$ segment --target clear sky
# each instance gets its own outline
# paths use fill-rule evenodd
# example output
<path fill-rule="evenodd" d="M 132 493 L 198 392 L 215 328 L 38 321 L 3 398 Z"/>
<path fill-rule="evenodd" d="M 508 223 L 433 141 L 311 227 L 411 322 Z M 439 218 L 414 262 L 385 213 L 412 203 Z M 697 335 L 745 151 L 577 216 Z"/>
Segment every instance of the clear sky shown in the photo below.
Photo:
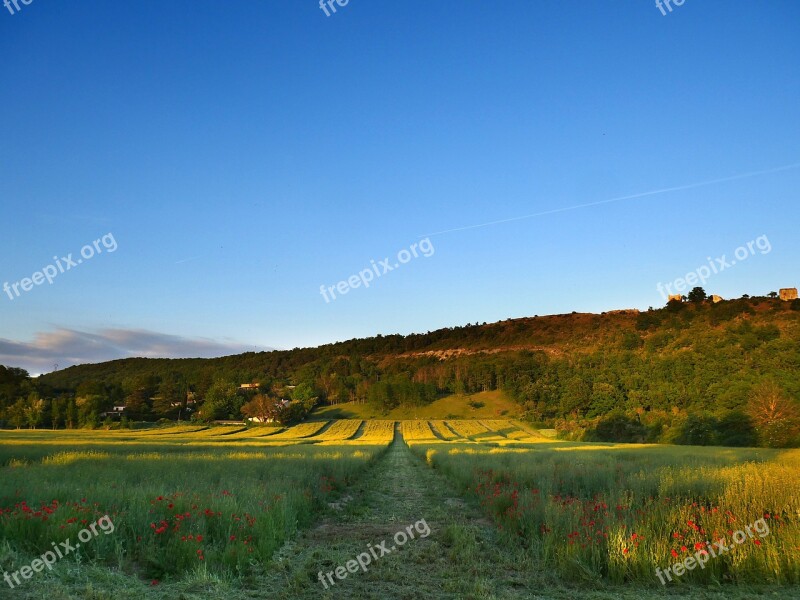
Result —
<path fill-rule="evenodd" d="M 351 0 L 328 17 L 315 0 L 215 2 L 209 0 L 33 2 L 0 9 L 0 203 L 0 285 L 29 278 L 98 240 L 93 257 L 39 285 L 0 294 L 0 362 L 38 373 L 80 362 L 131 356 L 212 356 L 256 348 L 291 348 L 383 333 L 404 333 L 539 314 L 661 306 L 657 285 L 676 279 L 765 235 L 769 242 L 707 281 L 706 290 L 729 297 L 800 285 L 800 116 L 800 2 L 792 1 L 687 0 L 664 15 L 651 0 L 580 1 Z M 341 296 L 336 284 L 388 258 L 391 271 Z M 396 269 L 398 252 L 430 235 L 428 258 L 421 253 Z"/>

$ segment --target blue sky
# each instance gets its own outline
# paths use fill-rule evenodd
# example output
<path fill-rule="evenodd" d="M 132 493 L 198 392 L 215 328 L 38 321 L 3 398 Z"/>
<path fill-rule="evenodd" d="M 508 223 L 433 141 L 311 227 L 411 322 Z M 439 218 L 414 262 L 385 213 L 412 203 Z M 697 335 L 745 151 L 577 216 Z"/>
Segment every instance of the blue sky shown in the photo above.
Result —
<path fill-rule="evenodd" d="M 0 5 L 0 99 L 0 198 L 2 203 L 0 283 L 13 284 L 110 233 L 118 245 L 12 299 L 0 294 L 0 362 L 41 372 L 70 364 L 129 356 L 210 356 L 266 347 L 289 348 L 384 333 L 421 332 L 447 326 L 542 314 L 663 305 L 657 288 L 765 234 L 772 245 L 708 280 L 706 290 L 729 297 L 799 285 L 800 93 L 800 4 L 794 1 L 748 2 L 689 0 L 664 17 L 650 0 L 603 2 L 406 0 L 402 2 L 354 0 L 327 18 L 315 0 L 222 3 L 199 0 L 59 3 L 35 0 L 12 14 Z M 680 186 L 678 190 L 430 236 L 435 254 L 418 258 L 328 303 L 319 291 L 363 270 L 434 233 Z"/>

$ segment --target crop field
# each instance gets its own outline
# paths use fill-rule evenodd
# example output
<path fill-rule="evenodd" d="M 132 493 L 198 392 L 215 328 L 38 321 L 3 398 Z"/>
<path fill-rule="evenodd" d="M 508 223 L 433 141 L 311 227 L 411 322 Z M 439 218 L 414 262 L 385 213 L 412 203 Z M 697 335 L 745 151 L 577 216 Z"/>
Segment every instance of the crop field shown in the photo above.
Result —
<path fill-rule="evenodd" d="M 372 442 L 382 444 L 387 444 L 393 440 L 395 428 L 395 422 L 387 420 L 373 420 L 365 422 L 364 427 L 356 439 L 361 443 Z"/>
<path fill-rule="evenodd" d="M 682 582 L 800 583 L 800 451 L 744 450 L 633 445 L 554 443 L 518 444 L 511 446 L 431 442 L 411 439 L 412 451 L 454 483 L 460 491 L 478 501 L 507 539 L 525 549 L 538 563 L 571 581 L 653 582 L 656 567 L 668 567 L 694 553 L 709 554 L 706 542 L 731 538 L 735 532 L 763 519 L 763 530 L 721 556 L 683 577 Z M 459 426 L 459 430 L 471 433 L 478 430 Z M 502 430 L 499 422 L 486 422 Z"/>
<path fill-rule="evenodd" d="M 402 597 L 423 585 L 425 598 L 655 598 L 671 592 L 690 598 L 800 597 L 800 451 L 574 443 L 551 440 L 515 420 L 393 421 L 356 419 L 302 424 L 291 428 L 181 427 L 127 431 L 3 431 L 0 439 L 0 576 L 31 564 L 47 550 L 107 516 L 114 526 L 12 591 L 0 580 L 0 598 L 256 598 Z M 318 582 L 319 572 L 330 571 L 401 526 L 426 517 L 432 535 L 329 589 Z M 661 584 L 656 573 L 699 553 L 705 564 Z M 728 540 L 729 550 L 711 558 L 707 541 Z M 750 525 L 749 534 L 738 544 L 730 540 Z"/>
<path fill-rule="evenodd" d="M 362 424 L 361 420 L 342 420 L 338 421 L 334 421 L 331 425 L 309 439 L 324 441 L 342 441 L 347 440 L 355 436 Z"/>
<path fill-rule="evenodd" d="M 456 433 L 449 427 L 445 421 L 430 421 L 429 424 L 435 435 L 439 438 L 445 441 L 464 440 L 462 436 Z"/>

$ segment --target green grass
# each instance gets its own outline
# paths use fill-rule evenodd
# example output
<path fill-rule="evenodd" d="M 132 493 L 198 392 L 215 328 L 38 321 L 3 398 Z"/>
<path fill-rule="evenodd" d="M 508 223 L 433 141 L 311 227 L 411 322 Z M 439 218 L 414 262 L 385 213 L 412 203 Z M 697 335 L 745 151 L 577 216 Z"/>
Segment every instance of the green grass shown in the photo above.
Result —
<path fill-rule="evenodd" d="M 452 395 L 441 398 L 428 405 L 419 407 L 400 407 L 385 413 L 371 404 L 350 402 L 329 406 L 322 406 L 315 409 L 310 418 L 314 420 L 343 419 L 388 419 L 398 421 L 420 419 L 504 419 L 520 417 L 520 406 L 501 391 L 490 391 L 467 395 Z M 469 404 L 482 405 L 478 409 Z"/>
<path fill-rule="evenodd" d="M 703 547 L 708 540 L 731 539 L 733 533 L 763 518 L 770 533 L 749 538 L 729 554 L 710 561 L 704 569 L 691 571 L 680 579 L 684 583 L 800 583 L 800 563 L 796 559 L 800 550 L 800 450 L 787 451 L 546 442 L 499 445 L 432 442 L 424 436 L 410 441 L 414 452 L 451 480 L 464 493 L 478 500 L 510 543 L 520 545 L 542 565 L 556 571 L 564 580 L 653 583 L 656 567 L 668 567 Z M 460 423 L 461 431 L 471 430 Z"/>
<path fill-rule="evenodd" d="M 134 431 L 0 431 L 0 573 L 13 572 L 104 515 L 110 515 L 115 531 L 98 537 L 12 593 L 0 578 L 0 595 L 30 599 L 283 598 L 375 598 L 400 597 L 499 599 L 545 598 L 598 600 L 675 597 L 711 600 L 800 596 L 800 451 L 576 443 L 548 439 L 517 420 L 493 418 L 409 420 L 399 424 L 405 440 L 392 443 L 394 420 L 307 423 L 288 429 L 180 428 Z M 316 580 L 318 570 L 339 565 L 406 524 L 426 518 L 433 533 L 332 590 L 323 590 Z M 655 567 L 670 567 L 696 543 L 740 529 L 762 518 L 770 525 L 769 535 L 746 543 L 664 588 L 656 578 Z M 268 430 L 279 434 L 256 437 Z"/>
<path fill-rule="evenodd" d="M 195 438 L 187 443 L 185 431 L 174 430 L 162 436 L 97 432 L 91 441 L 83 432 L 31 432 L 3 435 L 0 443 L 0 509 L 0 563 L 6 571 L 15 571 L 49 549 L 52 541 L 75 540 L 80 530 L 108 514 L 116 530 L 84 545 L 66 564 L 79 560 L 106 566 L 140 581 L 174 581 L 199 572 L 222 578 L 242 578 L 252 573 L 254 563 L 268 563 L 280 547 L 310 523 L 327 502 L 354 481 L 359 472 L 386 449 L 386 443 L 342 447 L 287 443 L 282 448 L 234 440 L 225 444 L 204 445 L 209 438 L 205 430 L 195 432 Z M 311 429 L 299 426 L 297 436 L 305 436 Z"/>

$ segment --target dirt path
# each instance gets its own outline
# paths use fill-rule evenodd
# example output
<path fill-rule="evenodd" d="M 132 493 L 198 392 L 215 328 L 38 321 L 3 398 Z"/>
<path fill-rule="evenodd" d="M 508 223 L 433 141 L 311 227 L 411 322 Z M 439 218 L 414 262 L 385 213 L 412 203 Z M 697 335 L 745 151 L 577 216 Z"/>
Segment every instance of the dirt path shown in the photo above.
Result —
<path fill-rule="evenodd" d="M 275 573 L 270 598 L 362 598 L 366 599 L 469 598 L 488 597 L 475 590 L 482 588 L 476 572 L 482 554 L 489 560 L 488 550 L 495 546 L 493 527 L 478 511 L 460 499 L 442 476 L 413 455 L 404 443 L 399 428 L 387 453 L 347 495 L 353 498 L 338 511 L 333 509 L 320 524 L 283 549 L 280 563 Z M 371 564 L 341 580 L 333 574 L 334 585 L 326 578 L 327 590 L 319 580 L 318 573 L 328 574 L 363 553 L 368 553 L 372 546 L 378 559 L 370 558 Z M 415 537 L 404 544 L 398 544 L 397 532 L 409 533 L 408 526 Z M 383 556 L 379 547 L 384 541 L 389 553 Z"/>

